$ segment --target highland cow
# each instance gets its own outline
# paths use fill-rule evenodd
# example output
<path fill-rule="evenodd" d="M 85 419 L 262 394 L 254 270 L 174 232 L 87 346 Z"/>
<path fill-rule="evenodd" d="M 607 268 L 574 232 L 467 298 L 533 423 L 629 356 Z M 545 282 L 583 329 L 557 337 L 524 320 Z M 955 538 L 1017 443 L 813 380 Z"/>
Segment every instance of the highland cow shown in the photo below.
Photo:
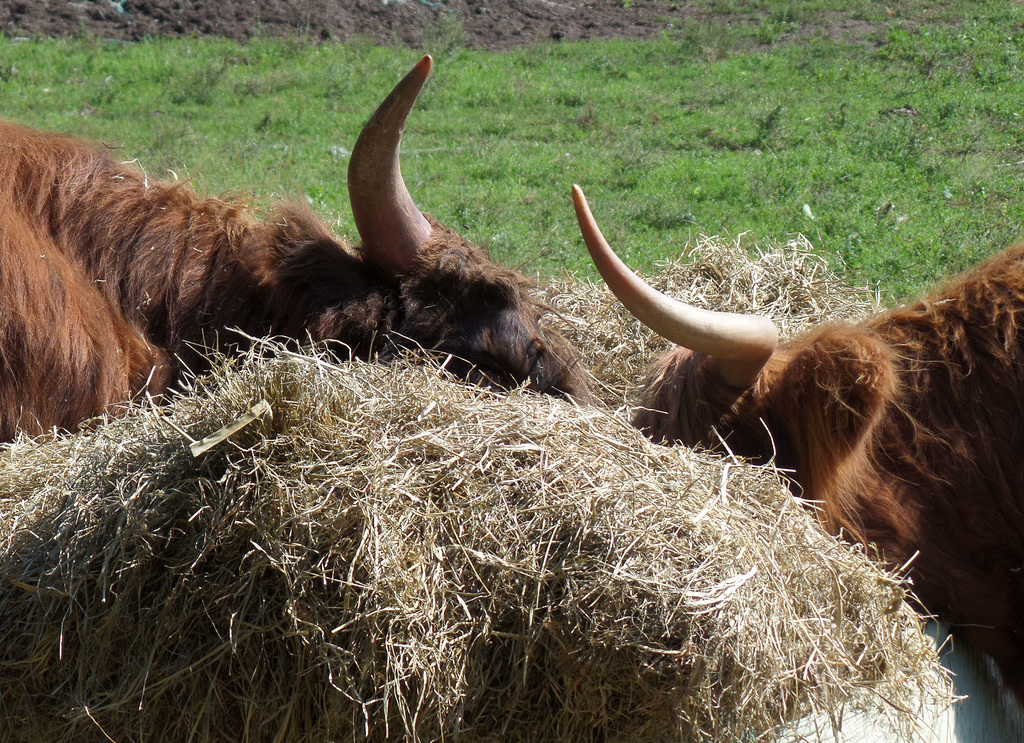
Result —
<path fill-rule="evenodd" d="M 574 186 L 573 199 L 586 244 L 607 285 L 636 317 L 677 346 L 658 361 L 642 394 L 634 424 L 655 442 L 725 447 L 733 453 L 789 471 L 794 492 L 815 504 L 815 511 L 829 531 L 873 547 L 890 567 L 908 569 L 917 599 L 926 610 L 943 616 L 968 643 L 995 659 L 1006 685 L 1024 703 L 1024 246 L 1009 249 L 911 304 L 872 316 L 858 323 L 827 323 L 778 346 L 775 326 L 768 318 L 704 311 L 669 298 L 643 283 L 614 255 L 595 223 L 581 190 Z"/>
<path fill-rule="evenodd" d="M 450 371 L 470 381 L 501 387 L 525 385 L 540 392 L 589 400 L 585 374 L 568 342 L 540 322 L 546 308 L 531 296 L 525 277 L 492 264 L 482 251 L 418 211 L 402 180 L 398 156 L 405 120 L 430 70 L 431 57 L 424 57 L 390 94 L 363 129 L 351 155 L 348 178 L 351 207 L 362 244 L 358 250 L 345 245 L 303 204 L 285 204 L 262 221 L 243 203 L 199 197 L 186 183 L 154 180 L 100 147 L 68 137 L 0 122 L 0 384 L 0 439 L 74 427 L 89 417 L 109 411 L 145 393 L 158 397 L 178 383 L 186 372 L 203 373 L 211 348 L 229 353 L 244 348 L 251 338 L 273 335 L 296 340 L 335 341 L 341 355 L 387 359 L 409 349 L 422 349 L 444 361 Z"/>

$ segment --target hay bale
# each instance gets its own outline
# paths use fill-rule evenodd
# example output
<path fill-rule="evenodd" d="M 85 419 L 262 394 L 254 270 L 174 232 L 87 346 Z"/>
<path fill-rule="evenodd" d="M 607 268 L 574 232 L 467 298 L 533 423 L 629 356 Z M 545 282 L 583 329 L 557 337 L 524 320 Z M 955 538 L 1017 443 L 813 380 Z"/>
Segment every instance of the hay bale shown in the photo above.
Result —
<path fill-rule="evenodd" d="M 425 365 L 334 364 L 319 350 L 300 355 L 264 343 L 259 354 L 228 364 L 168 408 L 145 407 L 78 435 L 12 445 L 0 461 L 0 700 L 0 739 L 24 741 L 470 741 L 766 741 L 805 712 L 870 707 L 907 731 L 918 705 L 948 692 L 919 619 L 903 601 L 906 585 L 822 532 L 773 472 L 699 452 L 651 446 L 617 413 L 522 393 L 496 395 L 450 381 Z M 274 411 L 195 459 L 187 445 L 230 423 L 264 399 Z"/>

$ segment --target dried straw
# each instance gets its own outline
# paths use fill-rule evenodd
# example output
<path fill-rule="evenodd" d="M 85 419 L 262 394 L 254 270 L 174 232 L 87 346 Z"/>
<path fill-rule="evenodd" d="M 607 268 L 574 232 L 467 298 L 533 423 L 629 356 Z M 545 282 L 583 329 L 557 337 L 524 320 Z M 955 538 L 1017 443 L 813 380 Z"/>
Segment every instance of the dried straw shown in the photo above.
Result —
<path fill-rule="evenodd" d="M 822 532 L 773 472 L 699 452 L 653 446 L 633 431 L 622 414 L 518 392 L 499 396 L 448 380 L 426 364 L 334 364 L 321 349 L 297 355 L 268 343 L 245 359 L 222 367 L 169 407 L 147 407 L 74 436 L 15 443 L 0 461 L 0 701 L 0 739 L 23 741 L 465 741 L 770 741 L 779 726 L 813 710 L 835 715 L 854 707 L 874 708 L 906 732 L 918 705 L 948 692 L 918 618 L 903 601 L 906 585 Z M 188 445 L 233 422 L 265 399 L 272 410 L 195 458 Z"/>

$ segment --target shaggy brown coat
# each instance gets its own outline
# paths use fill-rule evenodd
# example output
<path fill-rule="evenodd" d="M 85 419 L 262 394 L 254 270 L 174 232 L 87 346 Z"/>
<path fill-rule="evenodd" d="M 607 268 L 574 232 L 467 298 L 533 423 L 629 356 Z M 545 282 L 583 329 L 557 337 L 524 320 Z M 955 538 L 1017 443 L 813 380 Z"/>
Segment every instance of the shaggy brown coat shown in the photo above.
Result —
<path fill-rule="evenodd" d="M 490 263 L 484 253 L 433 221 L 430 237 L 411 269 L 398 269 L 344 245 L 303 205 L 284 205 L 262 222 L 242 204 L 198 197 L 187 184 L 154 180 L 104 149 L 74 139 L 0 122 L 0 421 L 0 441 L 57 428 L 70 429 L 145 392 L 160 396 L 187 371 L 203 372 L 206 348 L 244 348 L 244 335 L 339 341 L 342 355 L 389 358 L 404 348 L 422 348 L 447 358 L 450 371 L 473 381 L 504 386 L 527 384 L 538 391 L 588 399 L 586 381 L 576 353 L 562 337 L 540 326 L 545 307 L 530 297 L 524 277 Z"/>
<path fill-rule="evenodd" d="M 858 324 L 825 325 L 799 337 L 776 351 L 750 390 L 730 389 L 714 371 L 714 360 L 681 348 L 668 353 L 659 363 L 644 394 L 636 425 L 657 441 L 717 445 L 722 439 L 731 451 L 788 469 L 801 495 L 818 504 L 823 522 L 834 531 L 874 546 L 893 568 L 909 563 L 915 592 L 926 609 L 944 616 L 972 645 L 995 658 L 1006 683 L 1024 703 L 1024 246 L 1000 254 L 914 304 L 874 316 Z"/>

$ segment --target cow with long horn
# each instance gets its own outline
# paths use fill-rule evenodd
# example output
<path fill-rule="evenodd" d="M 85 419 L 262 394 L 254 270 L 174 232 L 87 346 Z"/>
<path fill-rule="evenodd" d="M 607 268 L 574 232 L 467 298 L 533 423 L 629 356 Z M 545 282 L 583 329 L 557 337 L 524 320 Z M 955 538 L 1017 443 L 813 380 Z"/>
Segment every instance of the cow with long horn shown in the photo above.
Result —
<path fill-rule="evenodd" d="M 830 531 L 871 546 L 892 568 L 908 567 L 916 596 L 926 610 L 943 616 L 966 641 L 995 660 L 1008 687 L 1024 701 L 1024 246 L 1009 249 L 962 276 L 944 283 L 920 301 L 869 317 L 858 323 L 826 323 L 778 346 L 776 329 L 768 318 L 702 311 L 667 297 L 645 284 L 616 257 L 598 228 L 581 189 L 573 187 L 573 200 L 586 246 L 610 289 L 639 320 L 678 346 L 659 359 L 641 396 L 634 424 L 657 442 L 727 447 L 730 452 L 789 471 L 795 492 L 815 504 L 815 511 Z"/>
<path fill-rule="evenodd" d="M 158 396 L 179 380 L 184 370 L 203 372 L 210 345 L 227 352 L 244 346 L 248 335 L 336 341 L 342 354 L 386 359 L 413 347 L 437 354 L 450 371 L 473 382 L 502 387 L 525 385 L 540 392 L 589 400 L 586 378 L 575 350 L 561 336 L 541 324 L 546 308 L 531 296 L 524 276 L 495 265 L 479 250 L 417 209 L 403 181 L 399 165 L 399 149 L 406 118 L 433 64 L 427 55 L 401 80 L 362 130 L 350 159 L 349 188 L 352 210 L 362 243 L 358 250 L 343 243 L 302 203 L 283 204 L 262 220 L 242 203 L 200 197 L 185 183 L 154 180 L 99 147 L 72 138 L 0 122 L 0 422 L 0 440 L 54 429 L 74 429 L 83 419 L 114 409 L 145 391 Z"/>

